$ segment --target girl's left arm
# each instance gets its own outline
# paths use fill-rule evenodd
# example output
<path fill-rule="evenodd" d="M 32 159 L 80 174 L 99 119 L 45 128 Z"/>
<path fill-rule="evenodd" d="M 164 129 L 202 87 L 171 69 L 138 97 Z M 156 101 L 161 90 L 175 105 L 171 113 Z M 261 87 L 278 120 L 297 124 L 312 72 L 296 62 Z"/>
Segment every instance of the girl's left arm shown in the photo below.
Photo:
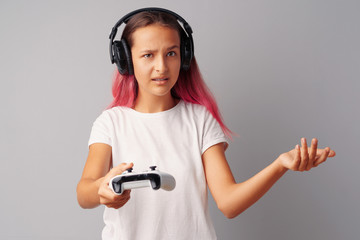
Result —
<path fill-rule="evenodd" d="M 211 147 L 205 151 L 202 157 L 207 183 L 215 201 L 218 207 L 226 217 L 233 218 L 237 216 L 252 205 L 264 195 L 289 169 L 295 171 L 307 171 L 317 166 L 325 161 L 329 157 L 335 156 L 335 152 L 329 148 L 321 149 L 317 149 L 317 139 L 313 139 L 309 150 L 307 146 L 306 139 L 301 139 L 302 146 L 297 145 L 294 149 L 286 153 L 281 154 L 277 159 L 264 169 L 249 179 L 240 183 L 236 183 L 226 159 L 224 151 L 224 144 L 220 143 Z"/>

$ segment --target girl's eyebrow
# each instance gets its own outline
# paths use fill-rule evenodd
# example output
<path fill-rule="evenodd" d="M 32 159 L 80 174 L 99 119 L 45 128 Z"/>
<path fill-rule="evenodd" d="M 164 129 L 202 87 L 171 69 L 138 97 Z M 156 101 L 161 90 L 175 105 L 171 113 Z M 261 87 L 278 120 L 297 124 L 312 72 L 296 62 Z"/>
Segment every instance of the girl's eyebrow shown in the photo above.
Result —
<path fill-rule="evenodd" d="M 178 45 L 174 45 L 170 47 L 166 50 L 172 50 L 176 48 L 180 48 L 179 47 Z"/>
<path fill-rule="evenodd" d="M 143 50 L 139 53 L 153 53 L 158 51 L 158 50 L 144 49 L 146 50 Z M 181 48 L 177 45 L 174 45 L 172 46 L 168 48 L 167 47 L 167 51 L 172 50 L 177 48 Z"/>

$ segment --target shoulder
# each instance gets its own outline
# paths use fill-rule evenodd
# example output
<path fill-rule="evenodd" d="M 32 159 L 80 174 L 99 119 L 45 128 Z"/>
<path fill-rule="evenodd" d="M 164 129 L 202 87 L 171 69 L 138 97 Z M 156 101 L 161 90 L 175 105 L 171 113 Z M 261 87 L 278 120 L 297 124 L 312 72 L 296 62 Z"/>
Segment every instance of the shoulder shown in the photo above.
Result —
<path fill-rule="evenodd" d="M 198 104 L 187 102 L 183 101 L 183 109 L 188 112 L 194 114 L 196 116 L 204 116 L 209 114 L 209 112 L 205 106 Z"/>
<path fill-rule="evenodd" d="M 119 116 L 120 115 L 126 114 L 129 111 L 127 107 L 118 106 L 108 109 L 104 110 L 100 115 L 99 117 L 110 118 L 115 118 Z"/>
<path fill-rule="evenodd" d="M 119 122 L 119 120 L 124 118 L 128 111 L 126 108 L 127 107 L 115 107 L 105 110 L 96 118 L 95 123 L 109 124 L 113 124 L 117 122 Z"/>

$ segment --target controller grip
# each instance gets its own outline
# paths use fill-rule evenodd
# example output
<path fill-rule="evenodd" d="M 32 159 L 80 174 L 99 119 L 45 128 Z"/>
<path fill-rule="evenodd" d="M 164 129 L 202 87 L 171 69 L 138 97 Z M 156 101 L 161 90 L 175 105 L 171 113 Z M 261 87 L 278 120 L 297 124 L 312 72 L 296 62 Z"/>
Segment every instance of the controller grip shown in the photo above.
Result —
<path fill-rule="evenodd" d="M 171 191 L 176 187 L 176 183 L 175 179 L 172 175 L 168 174 L 164 174 L 164 172 L 161 176 L 161 188 L 167 191 Z"/>

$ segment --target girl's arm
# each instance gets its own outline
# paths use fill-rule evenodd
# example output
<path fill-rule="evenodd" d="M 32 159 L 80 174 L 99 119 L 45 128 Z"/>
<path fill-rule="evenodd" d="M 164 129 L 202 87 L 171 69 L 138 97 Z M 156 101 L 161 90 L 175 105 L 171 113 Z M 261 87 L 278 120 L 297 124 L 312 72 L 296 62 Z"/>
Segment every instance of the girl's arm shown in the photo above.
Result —
<path fill-rule="evenodd" d="M 289 169 L 296 171 L 307 171 L 325 161 L 329 157 L 335 156 L 335 152 L 328 148 L 322 149 L 317 149 L 317 140 L 313 139 L 310 150 L 307 148 L 306 139 L 302 139 L 302 147 L 297 146 L 292 150 L 286 153 L 281 154 L 275 161 L 251 178 L 241 183 L 236 183 L 226 159 L 224 151 L 224 145 L 221 143 L 213 146 L 204 152 L 203 156 L 203 164 L 208 185 L 211 192 L 218 207 L 227 218 L 234 218 L 252 205 L 264 195 L 285 173 Z"/>
<path fill-rule="evenodd" d="M 101 204 L 114 208 L 120 208 L 130 199 L 130 191 L 126 191 L 121 195 L 114 194 L 108 186 L 110 179 L 115 176 L 121 173 L 127 169 L 133 166 L 133 164 L 121 164 L 111 169 L 111 156 L 112 148 L 108 144 L 96 143 L 90 146 L 87 160 L 80 180 L 77 187 L 77 197 L 80 206 L 84 208 L 94 208 Z"/>

